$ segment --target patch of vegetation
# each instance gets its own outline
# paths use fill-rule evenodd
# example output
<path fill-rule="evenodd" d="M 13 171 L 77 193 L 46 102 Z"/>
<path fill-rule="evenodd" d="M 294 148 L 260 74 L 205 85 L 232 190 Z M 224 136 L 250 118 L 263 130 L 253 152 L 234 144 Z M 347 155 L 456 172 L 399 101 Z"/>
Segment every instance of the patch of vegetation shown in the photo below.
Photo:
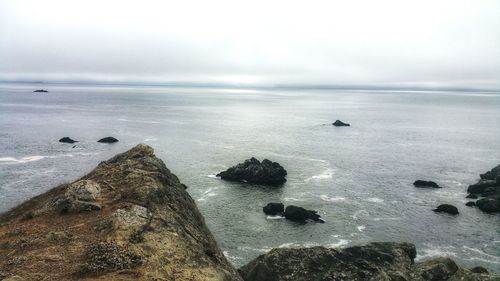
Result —
<path fill-rule="evenodd" d="M 78 274 L 89 274 L 96 275 L 123 269 L 131 269 L 141 265 L 142 263 L 142 257 L 131 250 L 112 243 L 103 243 L 105 242 L 89 246 L 84 254 L 86 262 L 81 267 Z"/>

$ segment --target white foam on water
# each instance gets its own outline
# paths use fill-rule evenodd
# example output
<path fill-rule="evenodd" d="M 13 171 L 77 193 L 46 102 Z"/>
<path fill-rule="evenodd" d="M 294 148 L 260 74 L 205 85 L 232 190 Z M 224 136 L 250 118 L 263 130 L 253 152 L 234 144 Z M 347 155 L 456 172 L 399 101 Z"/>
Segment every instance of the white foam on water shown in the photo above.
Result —
<path fill-rule="evenodd" d="M 273 220 L 284 219 L 285 217 L 277 215 L 275 216 L 267 216 L 266 219 Z"/>
<path fill-rule="evenodd" d="M 340 240 L 336 243 L 332 243 L 325 245 L 325 247 L 330 248 L 336 248 L 343 247 L 349 244 L 350 240 L 344 239 L 338 239 Z"/>
<path fill-rule="evenodd" d="M 416 260 L 420 260 L 428 258 L 443 256 L 452 257 L 457 257 L 457 253 L 455 252 L 455 248 L 451 246 L 439 246 L 427 245 L 428 248 L 421 249 L 419 254 L 417 254 Z"/>
<path fill-rule="evenodd" d="M 283 198 L 283 201 L 304 201 L 304 200 L 291 197 L 287 197 Z"/>
<path fill-rule="evenodd" d="M 356 211 L 351 217 L 353 218 L 351 219 L 358 220 L 358 217 L 361 215 L 369 216 L 369 213 L 365 210 L 358 210 L 360 211 Z"/>
<path fill-rule="evenodd" d="M 152 138 L 144 138 L 144 140 L 142 141 L 146 142 L 153 141 L 157 141 L 158 139 L 154 137 L 150 137 Z"/>
<path fill-rule="evenodd" d="M 36 156 L 29 156 L 20 158 L 8 157 L 0 157 L 0 163 L 7 164 L 24 163 L 36 161 L 46 158 L 46 156 L 34 155 Z"/>
<path fill-rule="evenodd" d="M 324 194 L 322 195 L 320 195 L 320 199 L 324 201 L 331 202 L 345 201 L 347 199 L 344 197 L 337 196 L 335 197 L 329 197 L 328 195 Z"/>
<path fill-rule="evenodd" d="M 314 175 L 306 179 L 305 182 L 308 182 L 314 180 L 322 180 L 334 178 L 333 177 L 334 170 L 330 168 L 329 168 L 320 173 L 321 174 Z"/>
<path fill-rule="evenodd" d="M 210 174 L 212 175 L 207 175 L 208 178 L 219 178 L 214 174 Z"/>
<path fill-rule="evenodd" d="M 359 232 L 363 232 L 366 228 L 366 226 L 362 225 L 358 226 L 357 228 Z"/>
<path fill-rule="evenodd" d="M 401 220 L 401 218 L 395 217 L 389 217 L 381 218 L 383 217 L 378 217 L 376 218 L 371 218 L 371 220 L 376 221 L 391 220 Z"/>
<path fill-rule="evenodd" d="M 500 264 L 500 257 L 489 254 L 486 253 L 476 248 L 469 247 L 467 246 L 463 246 L 463 249 L 470 252 L 474 252 L 474 253 L 479 255 L 479 257 L 472 257 L 468 259 L 471 260 L 477 260 L 487 262 L 489 263 Z"/>
<path fill-rule="evenodd" d="M 366 201 L 376 203 L 380 203 L 384 202 L 384 200 L 380 198 L 374 197 L 372 198 L 368 198 L 364 200 Z"/>

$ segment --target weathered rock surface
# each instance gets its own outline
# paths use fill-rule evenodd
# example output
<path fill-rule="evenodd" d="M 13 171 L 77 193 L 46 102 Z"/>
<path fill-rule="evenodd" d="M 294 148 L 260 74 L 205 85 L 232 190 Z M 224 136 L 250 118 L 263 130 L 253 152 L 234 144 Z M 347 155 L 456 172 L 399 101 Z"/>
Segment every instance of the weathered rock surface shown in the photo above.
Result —
<path fill-rule="evenodd" d="M 478 198 L 479 196 L 484 197 L 476 201 L 475 205 L 483 212 L 492 213 L 500 213 L 500 164 L 491 170 L 485 173 L 480 175 L 480 180 L 475 184 L 469 186 L 466 192 L 470 193 L 466 198 Z"/>
<path fill-rule="evenodd" d="M 458 209 L 454 206 L 449 204 L 442 204 L 437 207 L 437 208 L 433 210 L 434 212 L 445 213 L 446 213 L 454 215 L 458 215 L 459 213 Z"/>
<path fill-rule="evenodd" d="M 268 215 L 279 215 L 283 214 L 284 210 L 284 204 L 282 203 L 268 203 L 267 205 L 263 207 L 263 212 Z"/>
<path fill-rule="evenodd" d="M 60 139 L 59 138 L 59 142 L 64 143 L 69 143 L 71 144 L 76 142 L 78 142 L 74 140 L 69 137 L 64 137 Z"/>
<path fill-rule="evenodd" d="M 499 280 L 487 274 L 476 274 L 466 269 L 458 267 L 454 261 L 448 258 L 438 258 L 418 263 L 414 263 L 416 252 L 415 246 L 408 243 L 398 243 L 387 242 L 383 243 L 372 243 L 362 246 L 351 247 L 340 250 L 321 247 L 291 249 L 285 248 L 278 248 L 258 257 L 239 269 L 244 280 L 249 281 L 355 281 L 447 281 L 474 281 Z"/>
<path fill-rule="evenodd" d="M 144 145 L 139 145 L 102 163 L 87 175 L 73 183 L 59 186 L 26 202 L 6 213 L 0 215 L 0 272 L 1 280 L 198 280 L 241 280 L 240 276 L 224 256 L 206 225 L 194 202 L 176 176 L 171 173 L 160 159 L 156 158 L 151 147 Z"/>
<path fill-rule="evenodd" d="M 114 143 L 118 142 L 118 139 L 117 139 L 113 137 L 106 137 L 104 138 L 103 138 L 99 140 L 98 141 L 98 142 L 103 143 Z"/>
<path fill-rule="evenodd" d="M 350 126 L 350 124 L 342 122 L 343 121 L 337 120 L 333 123 L 331 124 L 334 126 Z"/>
<path fill-rule="evenodd" d="M 304 223 L 309 220 L 310 220 L 323 223 L 324 222 L 317 213 L 316 211 L 311 210 L 307 210 L 301 207 L 296 206 L 292 205 L 288 205 L 290 206 L 287 206 L 284 213 L 284 217 L 289 220 Z"/>
<path fill-rule="evenodd" d="M 249 159 L 218 174 L 216 176 L 224 180 L 250 183 L 255 184 L 277 186 L 286 182 L 287 171 L 278 163 L 265 159 L 261 162 L 255 158 L 253 158 Z"/>
<path fill-rule="evenodd" d="M 432 181 L 417 180 L 412 184 L 416 187 L 423 188 L 442 188 L 437 183 Z"/>

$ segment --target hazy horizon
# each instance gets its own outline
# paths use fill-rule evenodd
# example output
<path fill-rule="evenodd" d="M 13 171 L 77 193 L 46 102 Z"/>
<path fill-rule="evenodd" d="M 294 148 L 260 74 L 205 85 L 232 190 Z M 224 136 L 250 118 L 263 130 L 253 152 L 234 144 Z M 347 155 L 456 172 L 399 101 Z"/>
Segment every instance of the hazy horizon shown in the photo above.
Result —
<path fill-rule="evenodd" d="M 471 1 L 357 1 L 272 1 L 213 1 L 207 2 L 185 1 L 178 3 L 171 1 L 146 1 L 139 4 L 127 1 L 31 1 L 16 1 L 0 0 L 0 81 L 24 81 L 106 83 L 157 84 L 212 84 L 263 87 L 287 86 L 296 87 L 316 85 L 321 87 L 376 88 L 469 89 L 500 90 L 500 2 L 491 0 L 477 2 Z"/>

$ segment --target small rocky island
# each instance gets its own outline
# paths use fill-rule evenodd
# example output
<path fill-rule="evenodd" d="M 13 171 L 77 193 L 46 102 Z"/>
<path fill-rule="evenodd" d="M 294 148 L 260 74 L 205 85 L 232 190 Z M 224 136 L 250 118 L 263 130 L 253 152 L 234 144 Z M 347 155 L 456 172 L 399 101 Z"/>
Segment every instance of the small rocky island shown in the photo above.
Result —
<path fill-rule="evenodd" d="M 467 191 L 469 194 L 466 198 L 473 199 L 478 199 L 479 197 L 483 197 L 475 202 L 471 201 L 475 204 L 469 204 L 469 206 L 477 206 L 481 210 L 487 213 L 500 213 L 500 164 L 491 170 L 485 173 L 480 175 L 480 180 L 476 183 L 468 187 Z"/>
<path fill-rule="evenodd" d="M 63 143 L 67 143 L 72 144 L 79 141 L 74 140 L 69 137 L 64 137 L 60 139 L 59 138 L 59 142 Z"/>
<path fill-rule="evenodd" d="M 250 158 L 241 163 L 215 175 L 224 180 L 240 182 L 244 182 L 252 184 L 275 186 L 279 186 L 286 182 L 287 171 L 278 163 L 265 159 L 261 162 L 255 158 Z"/>
<path fill-rule="evenodd" d="M 483 268 L 477 267 L 470 270 L 460 267 L 450 258 L 436 258 L 421 262 L 414 262 L 416 250 L 414 245 L 407 243 L 374 243 L 346 248 L 341 250 L 321 247 L 289 249 L 278 248 L 258 257 L 237 271 L 226 259 L 185 187 L 154 153 L 151 147 L 142 144 L 99 164 L 93 171 L 74 182 L 58 186 L 0 215 L 0 280 L 6 281 L 51 280 L 163 280 L 189 281 L 335 281 L 341 280 L 434 281 L 476 281 L 499 280 Z M 282 211 L 283 205 L 273 205 L 269 211 Z"/>
<path fill-rule="evenodd" d="M 104 137 L 106 138 L 102 138 L 97 141 L 100 143 L 114 143 L 118 142 L 118 139 L 117 139 L 113 137 Z"/>
<path fill-rule="evenodd" d="M 346 126 L 350 126 L 350 124 L 342 122 L 343 121 L 337 120 L 333 123 L 332 124 L 332 125 L 337 127 Z"/>
<path fill-rule="evenodd" d="M 38 90 L 34 90 L 33 92 L 38 93 L 46 93 L 49 91 L 42 89 L 36 89 Z"/>

